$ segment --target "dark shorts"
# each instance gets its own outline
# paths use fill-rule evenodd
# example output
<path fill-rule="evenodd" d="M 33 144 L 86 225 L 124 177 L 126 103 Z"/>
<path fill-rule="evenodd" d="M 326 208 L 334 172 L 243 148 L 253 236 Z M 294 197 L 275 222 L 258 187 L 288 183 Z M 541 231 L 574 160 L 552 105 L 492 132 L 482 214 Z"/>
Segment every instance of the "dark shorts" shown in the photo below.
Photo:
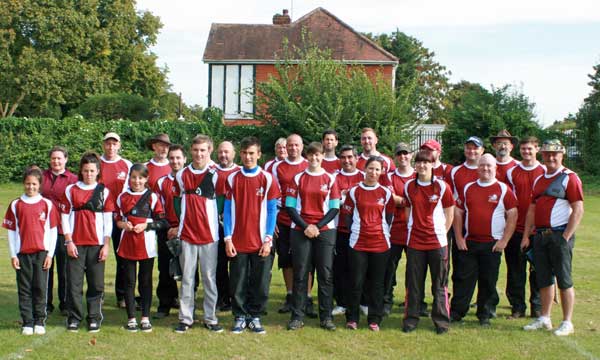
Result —
<path fill-rule="evenodd" d="M 275 245 L 278 258 L 278 266 L 281 270 L 281 268 L 292 268 L 292 261 L 290 239 L 290 227 L 277 222 L 277 226 L 279 230 L 278 236 L 275 239 Z"/>
<path fill-rule="evenodd" d="M 571 275 L 572 265 L 572 251 L 575 244 L 575 236 L 573 236 L 567 241 L 562 237 L 563 231 L 557 230 L 546 230 L 540 229 L 535 236 L 533 244 L 534 248 L 534 264 L 537 276 L 537 280 L 539 288 L 544 288 L 553 285 L 555 276 L 559 289 L 567 289 L 572 287 L 573 283 Z"/>

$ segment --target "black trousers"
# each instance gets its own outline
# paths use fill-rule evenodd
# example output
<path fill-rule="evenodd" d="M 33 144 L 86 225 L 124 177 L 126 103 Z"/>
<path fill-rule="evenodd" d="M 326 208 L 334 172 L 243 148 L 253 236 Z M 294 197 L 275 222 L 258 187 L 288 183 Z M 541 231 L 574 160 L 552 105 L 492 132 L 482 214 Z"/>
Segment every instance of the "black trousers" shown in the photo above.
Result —
<path fill-rule="evenodd" d="M 121 235 L 122 229 L 119 229 L 115 221 L 113 221 L 113 228 L 111 236 L 116 263 L 115 278 L 115 293 L 117 301 L 124 300 L 125 296 L 125 277 L 124 272 L 125 272 L 123 259 L 117 254 L 117 250 L 119 246 L 120 242 Z"/>
<path fill-rule="evenodd" d="M 346 320 L 358 322 L 360 315 L 359 307 L 365 284 L 365 279 L 369 280 L 367 298 L 368 313 L 367 320 L 369 324 L 380 324 L 383 317 L 384 278 L 388 262 L 389 250 L 381 253 L 358 251 L 350 248 L 348 253 L 350 266 L 351 288 L 349 300 L 349 305 L 346 312 Z"/>
<path fill-rule="evenodd" d="M 166 245 L 167 237 L 167 230 L 157 231 L 158 275 L 158 283 L 156 293 L 159 302 L 157 312 L 169 313 L 171 307 L 175 304 L 178 297 L 178 290 L 176 281 L 169 275 L 169 263 L 173 256 Z"/>
<path fill-rule="evenodd" d="M 226 254 L 225 249 L 224 235 L 223 230 L 223 226 L 219 224 L 219 234 L 220 240 L 218 246 L 218 253 L 216 275 L 216 280 L 218 295 L 217 306 L 226 305 L 231 304 L 230 283 L 229 272 L 228 268 L 229 264 L 229 258 Z"/>
<path fill-rule="evenodd" d="M 302 231 L 292 229 L 290 238 L 292 254 L 293 275 L 294 279 L 293 285 L 292 304 L 292 319 L 302 320 L 304 316 L 304 311 L 307 298 L 308 282 L 308 276 L 309 272 L 316 268 L 318 287 L 319 316 L 321 320 L 332 319 L 331 313 L 333 305 L 333 262 L 336 239 L 336 229 L 322 231 L 318 237 L 313 239 L 307 238 Z"/>
<path fill-rule="evenodd" d="M 406 245 L 401 245 L 391 244 L 390 251 L 384 278 L 384 305 L 389 305 L 390 307 L 393 303 L 393 295 L 394 287 L 397 285 L 396 276 L 397 269 L 403 253 L 406 249 Z"/>
<path fill-rule="evenodd" d="M 259 256 L 258 253 L 239 253 L 234 257 L 230 259 L 230 274 L 229 283 L 232 296 L 232 312 L 235 317 L 259 317 L 266 312 L 269 290 L 271 279 L 271 273 L 274 257 L 273 253 L 268 256 L 264 257 Z"/>
<path fill-rule="evenodd" d="M 136 260 L 123 259 L 125 268 L 125 284 L 126 288 L 125 298 L 127 314 L 129 319 L 135 318 L 136 306 L 135 298 L 136 270 L 137 264 L 139 264 L 139 270 L 137 272 L 139 283 L 139 290 L 141 297 L 141 317 L 149 317 L 152 300 L 152 277 L 154 262 L 154 258 L 148 258 L 150 259 Z"/>
<path fill-rule="evenodd" d="M 512 312 L 516 312 L 525 313 L 527 308 L 525 300 L 525 288 L 527 277 L 527 258 L 520 248 L 521 239 L 523 234 L 519 232 L 515 232 L 508 243 L 504 251 L 507 270 L 507 274 L 506 295 L 511 305 Z M 529 302 L 532 310 L 537 311 L 541 311 L 541 300 L 536 278 L 536 273 L 533 264 L 529 264 L 529 287 L 530 293 Z M 533 241 L 534 236 L 530 236 L 530 241 Z"/>
<path fill-rule="evenodd" d="M 478 288 L 477 299 L 477 312 L 476 314 L 479 319 L 487 319 L 491 318 L 499 299 L 496 287 L 501 259 L 501 253 L 491 251 L 496 242 L 488 242 L 484 243 L 472 241 L 467 241 L 468 251 L 458 251 L 457 258 L 461 266 L 454 269 L 453 296 L 451 302 L 451 314 L 453 319 L 458 319 L 462 318 L 467 314 L 476 284 Z"/>
<path fill-rule="evenodd" d="M 83 306 L 82 302 L 83 294 L 83 283 L 85 278 L 87 282 L 86 302 L 87 304 L 87 319 L 88 323 L 95 322 L 100 323 L 102 320 L 101 304 L 104 293 L 104 278 L 105 262 L 98 261 L 100 251 L 103 246 L 77 246 L 78 258 L 68 257 L 67 264 L 67 299 L 68 323 L 80 323 L 83 319 Z"/>
<path fill-rule="evenodd" d="M 431 275 L 431 290 L 433 297 L 433 301 L 431 315 L 432 320 L 436 328 L 443 328 L 447 329 L 449 326 L 449 311 L 447 286 L 448 282 L 448 246 L 432 250 L 418 250 L 411 248 L 407 248 L 407 263 L 405 279 L 406 285 L 406 296 L 405 311 L 403 323 L 404 327 L 414 328 L 418 325 L 420 308 L 424 294 L 425 282 L 428 267 Z"/>
<path fill-rule="evenodd" d="M 20 269 L 16 271 L 16 279 L 18 291 L 19 309 L 23 324 L 23 327 L 32 327 L 36 325 L 44 326 L 47 315 L 46 311 L 48 271 L 43 270 L 43 264 L 47 255 L 47 251 L 42 251 L 32 254 L 16 254 L 20 264 Z"/>
<path fill-rule="evenodd" d="M 55 252 L 55 256 L 53 258 L 52 264 L 48 272 L 47 307 L 54 309 L 53 302 L 54 272 L 55 267 L 56 269 L 58 287 L 57 291 L 59 302 L 59 308 L 61 311 L 66 309 L 66 263 L 67 257 L 64 235 L 58 234 Z"/>
<path fill-rule="evenodd" d="M 350 288 L 351 284 L 350 279 L 350 268 L 348 256 L 349 246 L 349 238 L 350 234 L 345 232 L 337 232 L 335 252 L 333 268 L 334 298 L 338 306 L 344 307 L 348 307 Z"/>

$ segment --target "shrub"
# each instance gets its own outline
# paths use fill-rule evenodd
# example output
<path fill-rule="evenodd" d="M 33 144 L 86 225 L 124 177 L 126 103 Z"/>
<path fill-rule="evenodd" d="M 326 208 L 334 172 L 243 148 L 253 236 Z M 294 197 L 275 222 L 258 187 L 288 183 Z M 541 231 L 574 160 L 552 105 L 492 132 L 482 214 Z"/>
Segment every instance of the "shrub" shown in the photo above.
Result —
<path fill-rule="evenodd" d="M 93 95 L 89 97 L 76 109 L 75 113 L 79 114 L 88 119 L 104 120 L 109 119 L 115 120 L 122 119 L 126 119 L 135 121 L 152 119 L 154 115 L 152 109 L 151 102 L 147 99 L 139 95 L 123 93 L 109 93 L 105 94 Z"/>

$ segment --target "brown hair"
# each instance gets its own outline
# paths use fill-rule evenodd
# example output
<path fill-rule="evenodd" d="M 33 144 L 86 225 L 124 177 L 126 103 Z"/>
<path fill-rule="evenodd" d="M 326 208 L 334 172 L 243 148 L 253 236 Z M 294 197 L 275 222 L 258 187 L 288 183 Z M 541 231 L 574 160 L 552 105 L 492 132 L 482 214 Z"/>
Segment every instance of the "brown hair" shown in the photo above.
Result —
<path fill-rule="evenodd" d="M 31 165 L 24 170 L 23 175 L 23 182 L 25 182 L 26 178 L 30 176 L 34 176 L 38 181 L 41 186 L 42 182 L 43 174 L 41 169 L 36 165 Z"/>
<path fill-rule="evenodd" d="M 306 155 L 315 154 L 315 153 L 319 153 L 323 154 L 323 147 L 321 143 L 319 142 L 311 142 L 307 147 L 305 151 Z"/>
<path fill-rule="evenodd" d="M 84 153 L 81 159 L 79 164 L 78 177 L 79 181 L 83 181 L 83 177 L 81 171 L 83 165 L 88 164 L 95 164 L 98 170 L 98 174 L 96 178 L 97 181 L 100 178 L 101 174 L 101 168 L 100 157 L 94 152 L 87 152 L 85 153 Z"/>

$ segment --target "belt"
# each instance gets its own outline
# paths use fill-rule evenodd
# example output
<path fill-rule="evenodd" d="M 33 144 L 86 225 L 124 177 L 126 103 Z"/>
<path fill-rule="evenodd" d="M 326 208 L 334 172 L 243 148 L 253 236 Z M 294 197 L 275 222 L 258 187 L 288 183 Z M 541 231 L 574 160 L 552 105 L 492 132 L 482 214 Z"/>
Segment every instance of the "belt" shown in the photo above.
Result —
<path fill-rule="evenodd" d="M 567 225 L 561 225 L 563 226 L 550 227 L 542 228 L 538 228 L 535 230 L 541 233 L 541 234 L 546 235 L 550 234 L 553 232 L 561 232 L 565 230 L 566 230 Z"/>

